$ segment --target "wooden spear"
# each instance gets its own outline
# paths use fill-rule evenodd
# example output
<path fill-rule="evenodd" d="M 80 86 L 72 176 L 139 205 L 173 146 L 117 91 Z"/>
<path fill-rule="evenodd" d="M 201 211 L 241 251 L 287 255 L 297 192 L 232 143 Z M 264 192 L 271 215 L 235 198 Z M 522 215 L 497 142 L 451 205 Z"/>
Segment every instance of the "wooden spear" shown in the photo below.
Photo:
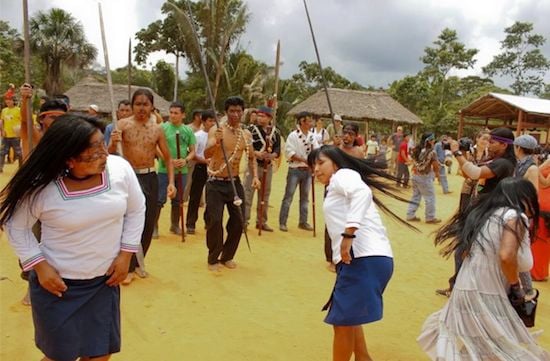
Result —
<path fill-rule="evenodd" d="M 31 84 L 30 61 L 30 33 L 29 29 L 28 8 L 28 0 L 23 0 L 23 10 L 24 52 L 24 60 L 25 82 L 30 85 Z M 26 117 L 25 121 L 27 125 L 27 131 L 28 147 L 29 155 L 33 148 L 33 132 L 32 109 L 32 96 L 27 102 Z"/>

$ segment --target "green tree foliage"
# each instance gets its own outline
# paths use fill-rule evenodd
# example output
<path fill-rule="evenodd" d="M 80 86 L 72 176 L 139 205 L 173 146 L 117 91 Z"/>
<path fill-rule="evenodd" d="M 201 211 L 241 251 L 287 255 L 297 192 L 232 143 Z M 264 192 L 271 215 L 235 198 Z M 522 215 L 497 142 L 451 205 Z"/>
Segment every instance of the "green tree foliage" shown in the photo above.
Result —
<path fill-rule="evenodd" d="M 97 55 L 97 50 L 92 44 L 87 42 L 81 23 L 76 21 L 70 14 L 61 9 L 55 8 L 47 12 L 40 11 L 30 19 L 31 45 L 33 54 L 40 58 L 44 66 L 46 75 L 43 86 L 48 95 L 52 95 L 63 92 L 63 78 L 62 73 L 63 67 L 72 68 L 83 68 L 91 64 L 95 59 Z"/>
<path fill-rule="evenodd" d="M 153 83 L 153 79 L 152 72 L 148 70 L 138 68 L 132 65 L 131 70 L 131 81 L 132 85 L 154 88 Z M 111 71 L 112 80 L 114 84 L 128 84 L 128 67 L 126 66 Z"/>
<path fill-rule="evenodd" d="M 165 99 L 169 100 L 173 100 L 174 96 L 174 90 L 175 80 L 174 67 L 162 60 L 159 60 L 152 70 L 153 84 L 153 89 L 160 95 Z"/>
<path fill-rule="evenodd" d="M 297 87 L 300 91 L 302 99 L 299 101 L 303 100 L 324 87 L 321 72 L 318 63 L 307 63 L 305 60 L 299 63 L 299 73 L 294 74 L 291 79 L 295 82 Z M 356 82 L 351 81 L 339 74 L 333 69 L 330 67 L 323 67 L 323 74 L 329 88 L 334 88 L 358 90 L 365 90 L 366 88 Z"/>
<path fill-rule="evenodd" d="M 434 47 L 426 47 L 424 56 L 419 59 L 425 64 L 424 69 L 414 76 L 408 76 L 391 84 L 389 93 L 403 105 L 423 119 L 425 129 L 442 133 L 452 133 L 456 131 L 457 125 L 456 113 L 466 102 L 472 96 L 479 94 L 480 89 L 486 89 L 494 86 L 491 80 L 474 77 L 460 78 L 449 74 L 454 70 L 472 68 L 476 61 L 474 58 L 478 51 L 477 49 L 467 49 L 464 44 L 459 41 L 456 31 L 445 27 L 434 43 Z"/>
<path fill-rule="evenodd" d="M 13 83 L 17 85 L 21 84 L 24 80 L 23 53 L 23 40 L 16 30 L 10 27 L 8 23 L 4 21 L 0 21 L 0 92 L 6 91 L 8 83 Z"/>
<path fill-rule="evenodd" d="M 484 73 L 491 77 L 496 76 L 504 76 L 511 77 L 514 81 L 510 86 L 516 95 L 522 95 L 530 93 L 537 94 L 541 94 L 544 89 L 544 83 L 543 78 L 545 73 L 550 67 L 550 63 L 542 53 L 540 49 L 544 44 L 546 40 L 542 35 L 532 33 L 533 29 L 533 24 L 528 22 L 521 22 L 517 21 L 511 26 L 505 29 L 506 37 L 501 43 L 501 48 L 502 52 L 494 57 L 491 63 L 483 68 Z"/>
<path fill-rule="evenodd" d="M 184 0 L 168 1 L 163 5 L 162 11 L 167 17 L 162 21 L 158 21 L 141 30 L 137 35 L 140 42 L 136 48 L 136 60 L 143 64 L 148 54 L 154 51 L 163 50 L 184 56 L 193 72 L 200 72 L 200 54 L 193 34 L 190 21 L 195 22 L 201 46 L 205 53 L 204 59 L 214 97 L 218 99 L 218 93 L 223 77 L 229 83 L 229 74 L 226 66 L 233 51 L 232 47 L 244 31 L 249 18 L 249 14 L 246 5 L 240 0 L 203 0 L 191 3 L 192 14 L 188 14 L 187 4 Z"/>
<path fill-rule="evenodd" d="M 456 31 L 448 28 L 445 28 L 433 43 L 435 47 L 425 47 L 425 54 L 421 59 L 425 66 L 422 72 L 429 82 L 434 100 L 438 101 L 438 113 L 443 113 L 443 109 L 448 99 L 445 99 L 447 94 L 447 79 L 452 69 L 467 69 L 472 68 L 476 61 L 474 58 L 478 51 L 477 49 L 467 49 L 464 44 L 459 41 Z"/>

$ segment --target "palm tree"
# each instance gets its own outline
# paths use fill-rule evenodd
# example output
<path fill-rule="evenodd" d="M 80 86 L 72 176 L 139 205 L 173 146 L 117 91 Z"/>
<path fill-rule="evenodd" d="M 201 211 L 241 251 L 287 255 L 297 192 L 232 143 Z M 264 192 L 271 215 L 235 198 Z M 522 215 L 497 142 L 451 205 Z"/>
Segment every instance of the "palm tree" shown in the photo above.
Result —
<path fill-rule="evenodd" d="M 63 90 L 63 79 L 62 75 L 63 67 L 74 69 L 81 69 L 91 64 L 95 59 L 97 55 L 97 50 L 93 44 L 87 42 L 82 25 L 77 21 L 68 13 L 61 9 L 54 8 L 47 12 L 40 11 L 30 20 L 31 46 L 33 51 L 42 61 L 45 67 L 45 71 L 46 75 L 43 86 L 49 96 L 61 93 Z"/>
<path fill-rule="evenodd" d="M 137 63 L 143 63 L 151 52 L 161 50 L 184 56 L 193 72 L 200 72 L 200 54 L 198 50 L 191 26 L 191 20 L 196 26 L 200 43 L 204 50 L 206 67 L 214 98 L 218 97 L 222 78 L 229 79 L 227 68 L 227 63 L 232 52 L 232 47 L 244 31 L 249 18 L 249 14 L 246 6 L 242 0 L 202 0 L 188 4 L 189 0 L 167 0 L 162 7 L 162 12 L 167 15 L 166 19 L 151 24 L 135 34 L 139 41 L 135 51 Z M 190 4 L 192 15 L 187 11 Z"/>

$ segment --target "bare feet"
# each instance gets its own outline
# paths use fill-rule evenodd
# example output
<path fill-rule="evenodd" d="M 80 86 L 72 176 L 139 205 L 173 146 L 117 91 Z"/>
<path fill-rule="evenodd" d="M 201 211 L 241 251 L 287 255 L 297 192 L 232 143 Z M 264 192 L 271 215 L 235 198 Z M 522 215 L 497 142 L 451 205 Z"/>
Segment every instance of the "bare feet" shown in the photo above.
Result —
<path fill-rule="evenodd" d="M 31 306 L 31 302 L 29 290 L 27 288 L 27 291 L 24 297 L 22 298 L 21 303 L 26 306 Z"/>
<path fill-rule="evenodd" d="M 123 282 L 122 280 L 122 284 L 125 285 L 129 285 L 133 280 L 135 276 L 134 272 L 129 272 L 127 276 Z"/>
<path fill-rule="evenodd" d="M 222 262 L 223 265 L 227 268 L 231 269 L 235 269 L 237 266 L 236 262 L 232 260 L 230 260 L 228 261 Z"/>

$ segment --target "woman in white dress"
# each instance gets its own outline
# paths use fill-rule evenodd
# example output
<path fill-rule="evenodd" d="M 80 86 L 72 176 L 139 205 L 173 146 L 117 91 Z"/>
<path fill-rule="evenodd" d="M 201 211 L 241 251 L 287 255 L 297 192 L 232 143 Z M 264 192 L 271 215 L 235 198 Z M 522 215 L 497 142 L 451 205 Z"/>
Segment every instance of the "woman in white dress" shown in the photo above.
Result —
<path fill-rule="evenodd" d="M 465 258 L 449 300 L 444 308 L 428 317 L 417 341 L 432 360 L 460 361 L 477 360 L 519 360 L 523 361 L 550 360 L 549 354 L 539 347 L 512 306 L 508 294 L 514 299 L 523 301 L 525 296 L 519 280 L 519 272 L 528 271 L 533 263 L 529 245 L 529 218 L 537 219 L 539 211 L 536 190 L 530 182 L 515 178 L 504 178 L 490 196 L 478 204 L 467 214 L 455 217 L 437 232 L 435 243 L 444 247 L 441 252 L 446 257 L 456 252 Z"/>

